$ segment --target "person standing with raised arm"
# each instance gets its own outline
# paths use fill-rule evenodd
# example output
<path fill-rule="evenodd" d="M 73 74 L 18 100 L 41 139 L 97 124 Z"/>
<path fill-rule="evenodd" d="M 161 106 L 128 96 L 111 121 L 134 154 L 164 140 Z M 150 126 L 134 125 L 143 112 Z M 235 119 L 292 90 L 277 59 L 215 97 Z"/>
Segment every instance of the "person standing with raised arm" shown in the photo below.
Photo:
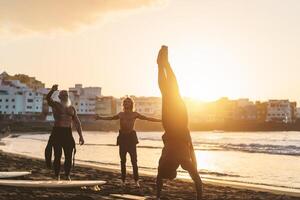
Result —
<path fill-rule="evenodd" d="M 165 132 L 162 137 L 164 145 L 159 162 L 157 178 L 157 199 L 160 199 L 162 187 L 163 187 L 163 179 L 172 179 L 176 178 L 177 172 L 177 168 L 181 165 L 182 168 L 188 171 L 195 184 L 197 195 L 197 200 L 202 200 L 202 182 L 197 170 L 197 163 L 190 134 L 188 127 L 188 115 L 186 106 L 180 94 L 176 77 L 172 69 L 168 60 L 168 46 L 162 46 L 157 57 L 158 71 L 158 82 L 162 97 L 162 122 Z"/>
<path fill-rule="evenodd" d="M 71 180 L 70 175 L 71 168 L 72 164 L 72 155 L 75 150 L 75 142 L 72 133 L 72 125 L 74 124 L 79 135 L 79 144 L 82 145 L 85 143 L 83 138 L 81 124 L 76 112 L 75 108 L 71 105 L 67 91 L 63 90 L 59 92 L 59 96 L 60 102 L 53 101 L 52 96 L 53 93 L 58 90 L 58 85 L 53 85 L 49 93 L 47 94 L 46 99 L 48 104 L 52 109 L 53 114 L 54 118 L 54 126 L 46 149 L 45 156 L 47 153 L 47 148 L 51 152 L 52 146 L 54 150 L 54 161 L 53 166 L 56 178 L 60 181 L 60 171 L 62 151 L 63 149 L 65 160 L 64 164 L 65 180 Z M 50 154 L 50 164 L 51 162 L 51 153 Z M 47 161 L 47 155 L 46 158 Z"/>
<path fill-rule="evenodd" d="M 133 109 L 134 103 L 132 99 L 127 97 L 123 101 L 123 111 L 114 116 L 110 117 L 106 117 L 96 116 L 96 120 L 120 120 L 120 127 L 119 134 L 117 140 L 117 144 L 119 147 L 119 154 L 121 162 L 121 172 L 122 176 L 121 177 L 123 186 L 125 185 L 126 175 L 126 154 L 129 153 L 133 169 L 133 173 L 135 182 L 138 187 L 140 187 L 139 182 L 139 178 L 137 160 L 137 152 L 136 145 L 138 144 L 138 140 L 136 132 L 134 129 L 136 119 L 145 120 L 155 122 L 161 122 L 161 120 L 144 116 L 137 112 L 134 112 Z"/>

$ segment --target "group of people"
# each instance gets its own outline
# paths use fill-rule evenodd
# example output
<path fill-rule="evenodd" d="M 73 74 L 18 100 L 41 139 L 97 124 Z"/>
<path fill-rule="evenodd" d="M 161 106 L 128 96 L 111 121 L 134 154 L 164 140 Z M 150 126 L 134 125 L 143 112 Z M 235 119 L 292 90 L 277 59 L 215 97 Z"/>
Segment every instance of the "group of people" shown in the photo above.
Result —
<path fill-rule="evenodd" d="M 126 174 L 126 156 L 129 152 L 133 169 L 134 179 L 137 186 L 139 186 L 139 178 L 137 160 L 137 151 L 136 146 L 138 143 L 138 138 L 134 126 L 136 119 L 145 120 L 156 122 L 161 122 L 165 131 L 162 137 L 164 145 L 161 156 L 159 160 L 158 171 L 156 180 L 157 192 L 157 199 L 160 199 L 164 179 L 175 179 L 179 165 L 188 172 L 195 184 L 197 195 L 197 200 L 202 199 L 202 182 L 197 169 L 197 163 L 190 134 L 188 127 L 188 118 L 186 106 L 180 94 L 176 77 L 170 65 L 168 58 L 168 46 L 162 46 L 158 54 L 157 60 L 158 68 L 158 82 L 162 97 L 162 119 L 150 118 L 133 111 L 134 103 L 131 98 L 125 98 L 123 102 L 123 111 L 112 117 L 107 117 L 95 116 L 96 120 L 120 120 L 120 128 L 117 143 L 119 147 L 119 153 L 121 161 L 121 175 L 122 183 L 125 184 Z M 84 140 L 80 121 L 77 115 L 76 110 L 71 104 L 68 96 L 68 92 L 64 90 L 59 92 L 59 96 L 60 102 L 54 101 L 51 96 L 59 88 L 55 84 L 47 95 L 47 101 L 53 112 L 55 123 L 46 148 L 45 154 L 47 165 L 52 167 L 51 160 L 52 148 L 54 151 L 54 158 L 53 167 L 56 178 L 60 180 L 60 172 L 62 149 L 65 155 L 64 170 L 66 180 L 70 180 L 70 173 L 72 165 L 72 159 L 73 155 L 76 151 L 74 139 L 72 135 L 72 125 L 74 124 L 79 135 L 79 144 L 84 145 Z"/>

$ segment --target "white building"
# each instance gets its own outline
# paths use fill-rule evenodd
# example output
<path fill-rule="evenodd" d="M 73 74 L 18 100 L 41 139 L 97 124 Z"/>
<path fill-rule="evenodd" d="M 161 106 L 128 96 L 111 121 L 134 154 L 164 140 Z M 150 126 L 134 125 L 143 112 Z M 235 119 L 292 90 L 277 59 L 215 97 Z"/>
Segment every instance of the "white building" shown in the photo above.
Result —
<path fill-rule="evenodd" d="M 43 96 L 44 95 L 39 92 L 35 92 L 24 84 L 20 83 L 20 81 L 18 80 L 13 80 L 9 81 L 3 81 L 0 86 L 0 114 L 5 115 L 18 115 L 33 114 L 37 114 L 42 112 L 43 102 Z"/>
<path fill-rule="evenodd" d="M 255 104 L 247 98 L 242 98 L 237 100 L 236 101 L 238 107 L 243 107 L 252 106 Z"/>
<path fill-rule="evenodd" d="M 290 100 L 270 100 L 268 101 L 267 110 L 267 114 L 266 121 L 269 122 L 278 122 L 289 123 L 293 122 L 293 107 L 291 106 L 291 102 L 288 101 Z"/>
<path fill-rule="evenodd" d="M 82 84 L 76 84 L 74 88 L 69 88 L 69 93 L 70 99 L 78 114 L 87 115 L 95 114 L 96 112 L 96 103 L 97 97 L 101 97 L 101 87 L 82 87 Z"/>
<path fill-rule="evenodd" d="M 110 96 L 103 96 L 105 97 L 101 97 L 97 98 L 96 105 L 96 113 L 102 116 L 110 116 L 116 114 L 116 99 L 114 97 Z"/>
<path fill-rule="evenodd" d="M 130 96 L 130 98 L 132 98 L 134 102 L 134 110 L 144 115 L 149 116 L 161 116 L 161 98 L 157 97 L 140 97 Z M 123 105 L 122 105 L 124 98 L 122 98 L 117 100 L 117 112 L 119 112 L 123 111 Z"/>

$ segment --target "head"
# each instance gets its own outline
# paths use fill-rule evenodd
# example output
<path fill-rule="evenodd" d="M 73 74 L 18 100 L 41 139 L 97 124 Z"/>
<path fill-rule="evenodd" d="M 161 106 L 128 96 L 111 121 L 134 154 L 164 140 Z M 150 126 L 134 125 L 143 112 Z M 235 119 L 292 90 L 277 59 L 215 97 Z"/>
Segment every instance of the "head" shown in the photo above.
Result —
<path fill-rule="evenodd" d="M 60 91 L 58 96 L 60 100 L 63 105 L 70 106 L 71 102 L 70 104 L 69 96 L 68 92 L 66 90 L 62 90 Z"/>
<path fill-rule="evenodd" d="M 131 98 L 128 97 L 124 99 L 123 102 L 123 108 L 124 112 L 125 110 L 129 111 L 133 111 L 134 102 L 133 101 Z"/>

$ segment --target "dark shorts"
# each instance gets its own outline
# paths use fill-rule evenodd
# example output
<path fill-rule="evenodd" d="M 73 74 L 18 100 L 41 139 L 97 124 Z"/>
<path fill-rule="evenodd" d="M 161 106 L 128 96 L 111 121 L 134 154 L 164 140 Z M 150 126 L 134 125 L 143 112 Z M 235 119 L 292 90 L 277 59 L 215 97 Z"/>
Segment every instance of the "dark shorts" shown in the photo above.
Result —
<path fill-rule="evenodd" d="M 47 167 L 50 168 L 52 167 L 52 150 L 55 149 L 72 149 L 71 153 L 72 151 L 75 155 L 76 150 L 75 145 L 75 141 L 72 134 L 72 129 L 68 127 L 53 127 L 51 134 L 48 141 L 47 145 L 45 149 L 45 159 Z M 74 166 L 74 154 L 73 156 L 73 164 Z M 72 156 L 73 155 L 70 155 L 68 156 Z"/>
<path fill-rule="evenodd" d="M 177 143 L 167 143 L 162 150 L 162 154 L 159 161 L 158 172 L 158 176 L 159 176 L 164 179 L 172 179 L 176 178 L 177 174 L 177 170 L 180 165 L 183 169 L 188 171 L 193 170 L 197 170 L 193 148 L 189 143 L 181 143 L 175 142 Z"/>
<path fill-rule="evenodd" d="M 53 127 L 52 132 L 50 137 L 51 137 L 53 147 L 54 146 L 61 146 L 61 147 L 65 146 L 71 148 L 75 148 L 75 142 L 72 133 L 72 129 L 67 127 Z"/>

